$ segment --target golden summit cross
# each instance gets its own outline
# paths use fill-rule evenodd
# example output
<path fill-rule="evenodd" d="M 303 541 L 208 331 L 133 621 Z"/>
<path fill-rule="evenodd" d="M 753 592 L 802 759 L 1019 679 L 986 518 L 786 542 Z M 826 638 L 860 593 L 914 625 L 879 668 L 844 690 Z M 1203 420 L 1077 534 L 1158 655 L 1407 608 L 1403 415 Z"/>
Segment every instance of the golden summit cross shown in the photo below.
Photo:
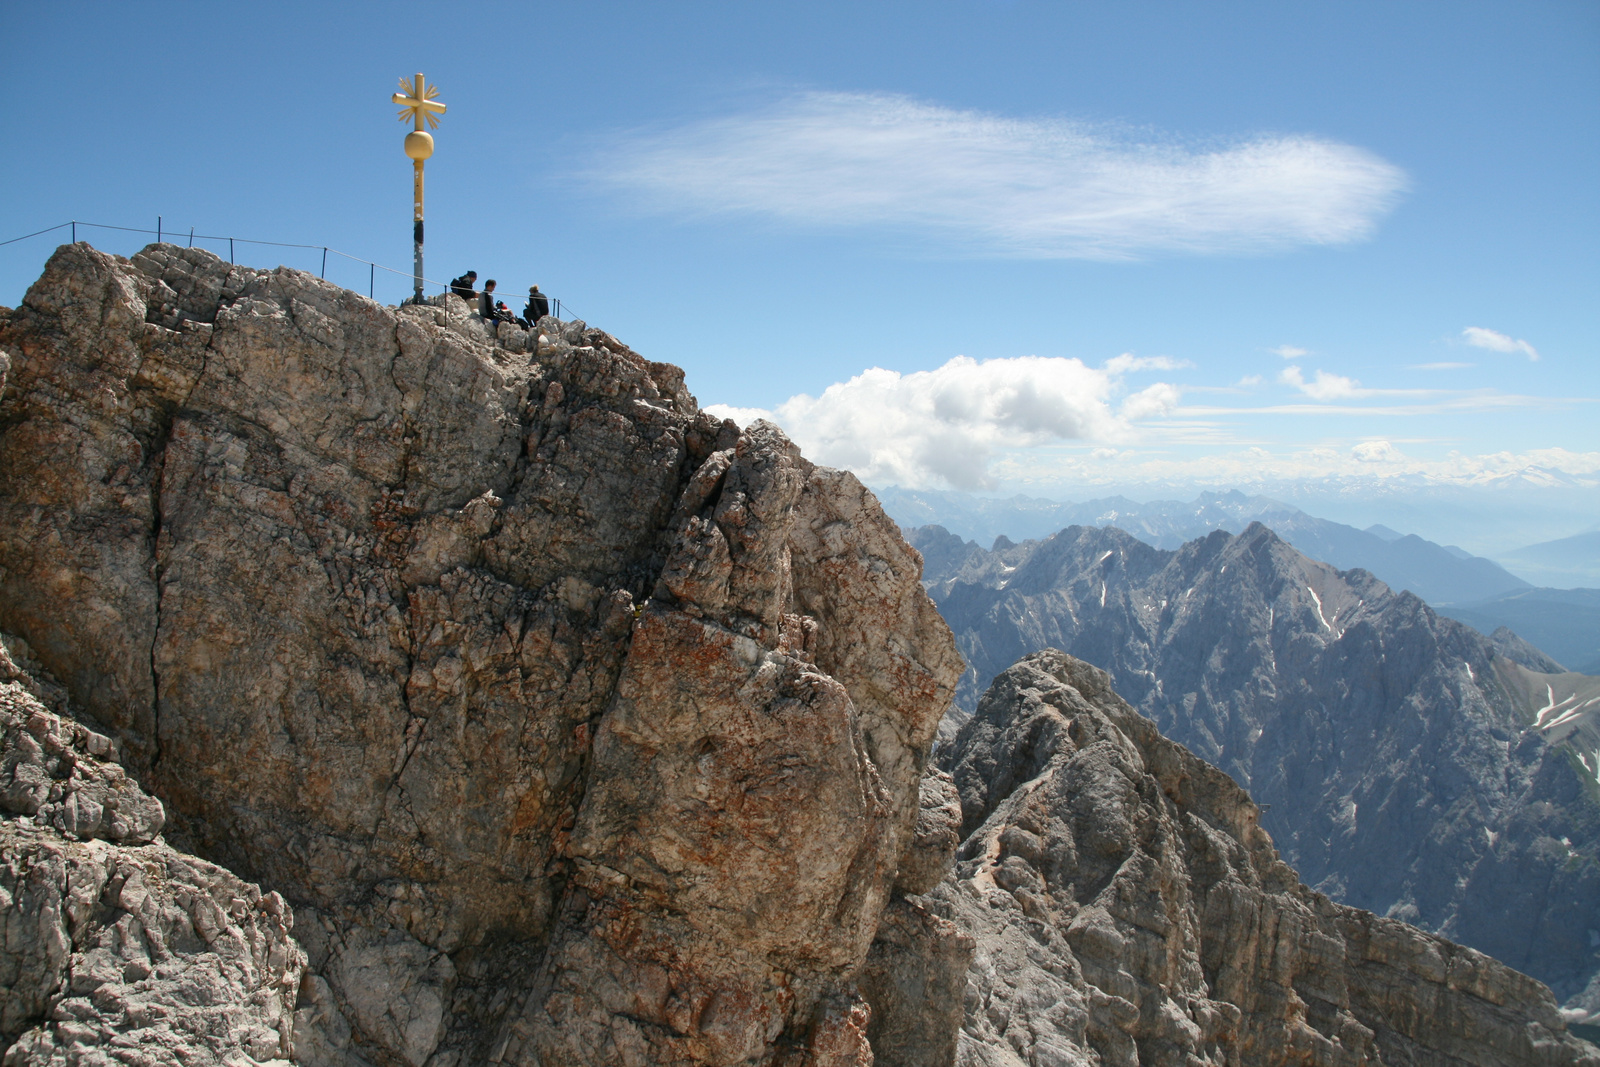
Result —
<path fill-rule="evenodd" d="M 393 94 L 391 102 L 402 105 L 399 115 L 400 122 L 410 118 L 414 123 L 414 131 L 423 131 L 425 121 L 429 129 L 437 128 L 438 120 L 435 113 L 445 113 L 446 105 L 435 101 L 439 90 L 434 86 L 425 86 L 424 75 L 418 72 L 410 83 L 403 76 L 399 81 L 400 91 Z"/>
<path fill-rule="evenodd" d="M 446 112 L 446 105 L 437 101 L 438 88 L 426 84 L 423 73 L 417 73 L 412 81 L 400 78 L 400 91 L 393 94 L 391 102 L 402 105 L 398 115 L 400 121 L 412 120 L 414 129 L 405 138 L 404 151 L 414 164 L 414 302 L 419 304 L 423 301 L 424 163 L 434 152 L 433 138 L 423 127 L 438 128 L 438 115 Z"/>

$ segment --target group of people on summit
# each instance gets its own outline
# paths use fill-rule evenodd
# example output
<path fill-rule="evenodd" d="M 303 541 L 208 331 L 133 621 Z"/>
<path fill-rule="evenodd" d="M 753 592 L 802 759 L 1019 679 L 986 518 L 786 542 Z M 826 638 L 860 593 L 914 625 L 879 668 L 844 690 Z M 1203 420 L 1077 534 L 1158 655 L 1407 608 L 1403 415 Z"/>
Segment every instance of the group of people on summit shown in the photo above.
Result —
<path fill-rule="evenodd" d="M 526 330 L 550 312 L 549 301 L 536 284 L 530 286 L 527 304 L 521 317 L 515 316 L 503 301 L 496 301 L 494 292 L 497 282 L 493 279 L 487 280 L 481 293 L 475 289 L 477 272 L 470 270 L 449 283 L 449 290 L 464 299 L 477 310 L 482 318 L 487 321 L 513 322 Z"/>

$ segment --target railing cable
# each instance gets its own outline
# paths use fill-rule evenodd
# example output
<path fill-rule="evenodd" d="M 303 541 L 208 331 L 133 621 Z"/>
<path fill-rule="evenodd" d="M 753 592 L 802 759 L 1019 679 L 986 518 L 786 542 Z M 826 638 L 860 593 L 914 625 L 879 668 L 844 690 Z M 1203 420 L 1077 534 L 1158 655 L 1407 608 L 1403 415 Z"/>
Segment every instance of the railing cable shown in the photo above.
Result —
<path fill-rule="evenodd" d="M 236 263 L 235 242 L 273 247 L 322 251 L 321 276 L 325 278 L 328 253 L 369 266 L 369 298 L 374 298 L 376 269 L 382 269 L 389 273 L 408 279 L 414 278 L 413 271 L 397 269 L 334 249 L 330 246 L 199 234 L 191 227 L 189 238 L 190 248 L 196 240 L 207 241 L 228 241 L 230 265 Z M 76 229 L 79 225 L 131 233 L 154 234 L 160 243 L 169 232 L 165 230 L 163 217 L 159 216 L 156 230 L 74 220 L 1 242 L 0 247 L 65 228 L 71 227 L 73 243 L 76 243 Z M 562 312 L 572 313 L 562 300 L 544 294 L 554 310 L 556 319 L 561 320 Z M 439 287 L 444 292 L 450 292 L 450 283 L 434 279 L 422 278 L 425 284 Z"/>

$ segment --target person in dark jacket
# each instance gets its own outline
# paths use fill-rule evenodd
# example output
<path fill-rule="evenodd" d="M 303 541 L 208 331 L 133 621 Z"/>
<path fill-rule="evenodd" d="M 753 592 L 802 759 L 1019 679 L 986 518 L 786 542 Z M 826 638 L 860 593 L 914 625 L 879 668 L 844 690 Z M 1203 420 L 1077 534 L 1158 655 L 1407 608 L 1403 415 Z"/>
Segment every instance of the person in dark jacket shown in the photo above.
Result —
<path fill-rule="evenodd" d="M 470 270 L 462 276 L 452 280 L 450 284 L 450 291 L 454 293 L 470 304 L 476 300 L 478 296 L 475 287 L 477 276 L 476 272 Z"/>
<path fill-rule="evenodd" d="M 549 314 L 550 307 L 549 302 L 545 295 L 541 293 L 537 285 L 530 286 L 528 303 L 524 312 L 524 317 L 530 325 L 536 324 L 541 317 Z"/>
<path fill-rule="evenodd" d="M 490 279 L 485 282 L 484 290 L 478 297 L 477 309 L 484 320 L 492 321 L 496 318 L 495 311 L 494 290 L 496 286 L 496 280 Z"/>

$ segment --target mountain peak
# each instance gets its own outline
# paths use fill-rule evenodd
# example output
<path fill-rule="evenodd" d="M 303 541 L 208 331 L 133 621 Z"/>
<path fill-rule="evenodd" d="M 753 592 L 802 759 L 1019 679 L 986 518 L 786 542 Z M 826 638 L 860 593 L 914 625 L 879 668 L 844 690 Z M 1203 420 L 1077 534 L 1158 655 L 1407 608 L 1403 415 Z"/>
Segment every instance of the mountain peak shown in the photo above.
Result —
<path fill-rule="evenodd" d="M 1581 737 L 1533 729 L 1545 692 L 1501 685 L 1495 663 L 1555 666 L 1513 636 L 1489 640 L 1360 569 L 1340 570 L 1302 555 L 1263 524 L 1253 522 L 1237 537 L 1217 530 L 1174 551 L 1152 550 L 1119 531 L 1070 528 L 1048 542 L 1011 551 L 1003 561 L 978 553 L 965 562 L 962 579 L 930 585 L 970 665 L 956 693 L 961 713 L 940 729 L 947 745 L 989 680 L 1032 651 L 1054 646 L 1108 670 L 1120 694 L 1176 740 L 1233 776 L 1269 809 L 1263 823 L 1310 884 L 1343 902 L 1444 931 L 1550 982 L 1563 998 L 1577 994 L 1598 970 L 1591 950 L 1537 921 L 1510 923 L 1497 916 L 1540 912 L 1557 898 L 1600 929 L 1600 798 L 1584 790 L 1573 759 L 1600 759 Z M 1545 837 L 1570 839 L 1578 863 L 1536 856 Z"/>

